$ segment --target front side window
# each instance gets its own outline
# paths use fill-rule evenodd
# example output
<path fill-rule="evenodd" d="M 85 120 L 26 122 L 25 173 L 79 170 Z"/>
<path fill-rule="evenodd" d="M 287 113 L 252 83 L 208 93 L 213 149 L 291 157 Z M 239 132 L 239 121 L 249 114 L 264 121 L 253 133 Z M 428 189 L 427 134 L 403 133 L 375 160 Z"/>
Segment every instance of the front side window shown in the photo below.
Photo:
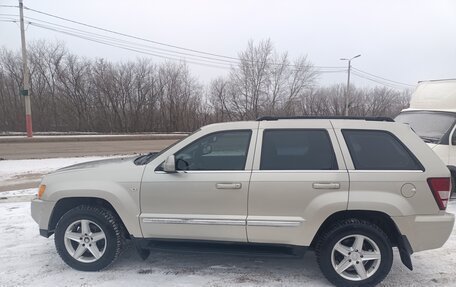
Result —
<path fill-rule="evenodd" d="M 423 170 L 422 166 L 407 148 L 394 136 L 388 132 L 375 130 L 343 130 L 342 132 L 347 145 L 356 170 Z"/>
<path fill-rule="evenodd" d="M 271 130 L 264 130 L 261 155 L 260 170 L 329 170 L 338 169 L 336 160 L 329 136 L 326 130 L 308 129 Z"/>
<path fill-rule="evenodd" d="M 251 130 L 241 130 L 239 131 L 227 131 L 214 133 L 204 136 L 190 144 L 175 154 L 176 162 L 176 170 L 244 170 L 251 136 Z"/>

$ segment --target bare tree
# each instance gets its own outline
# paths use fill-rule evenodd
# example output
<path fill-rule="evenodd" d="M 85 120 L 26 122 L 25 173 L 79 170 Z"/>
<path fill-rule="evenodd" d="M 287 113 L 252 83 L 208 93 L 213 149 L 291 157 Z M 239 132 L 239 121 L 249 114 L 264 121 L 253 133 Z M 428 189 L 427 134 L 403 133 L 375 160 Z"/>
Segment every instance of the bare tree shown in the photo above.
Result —
<path fill-rule="evenodd" d="M 212 82 L 209 91 L 212 105 L 220 111 L 229 119 L 236 119 L 240 120 L 253 119 L 265 114 L 273 115 L 280 114 L 290 115 L 295 113 L 298 98 L 314 85 L 317 74 L 312 65 L 307 61 L 306 57 L 299 58 L 291 64 L 287 53 L 279 54 L 275 51 L 270 40 L 259 42 L 256 46 L 253 40 L 249 42 L 246 50 L 239 54 L 240 61 L 239 65 L 233 67 L 227 79 L 217 79 Z"/>

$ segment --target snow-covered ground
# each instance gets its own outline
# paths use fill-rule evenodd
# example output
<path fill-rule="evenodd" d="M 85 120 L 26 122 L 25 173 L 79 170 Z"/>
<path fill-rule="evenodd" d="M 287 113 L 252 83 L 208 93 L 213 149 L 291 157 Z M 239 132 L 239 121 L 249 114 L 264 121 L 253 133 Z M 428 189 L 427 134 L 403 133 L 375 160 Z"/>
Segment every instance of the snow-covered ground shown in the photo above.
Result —
<path fill-rule="evenodd" d="M 222 247 L 210 251 L 199 248 L 192 251 L 186 250 L 154 250 L 146 261 L 142 261 L 130 245 L 108 270 L 92 273 L 75 271 L 64 264 L 55 251 L 53 237 L 47 239 L 38 235 L 38 227 L 31 217 L 29 200 L 36 192 L 36 188 L 0 192 L 0 286 L 183 286 L 187 287 L 198 286 L 330 286 L 319 270 L 313 252 L 308 252 L 302 257 L 293 257 L 280 254 L 266 255 L 254 254 L 242 255 L 229 253 Z M 412 256 L 415 271 L 410 271 L 400 263 L 399 254 L 395 250 L 395 260 L 390 274 L 380 286 L 456 286 L 456 229 L 443 248 L 417 253 Z M 61 167 L 86 161 L 100 159 L 106 157 L 85 157 L 78 158 L 0 161 L 0 184 L 5 181 L 18 180 L 26 174 L 44 174 Z M 456 212 L 456 202 L 450 202 L 449 212 Z"/>
<path fill-rule="evenodd" d="M 0 193 L 0 203 L 5 202 L 25 201 L 29 201 L 33 198 L 34 198 L 38 191 L 38 188 L 27 188 L 29 189 L 16 190 L 1 192 Z"/>
<path fill-rule="evenodd" d="M 193 252 L 172 250 L 155 250 L 146 261 L 142 261 L 130 245 L 110 268 L 104 271 L 91 273 L 75 271 L 63 263 L 55 251 L 53 237 L 46 239 L 38 235 L 38 227 L 30 216 L 30 204 L 26 202 L 0 203 L 0 286 L 174 286 L 330 286 L 318 269 L 313 252 L 307 252 L 303 258 L 280 255 L 236 255 L 224 253 L 222 247 L 219 251 L 205 252 L 197 249 Z M 454 231 L 449 240 L 441 249 L 422 252 L 412 255 L 415 271 L 410 271 L 401 264 L 397 251 L 395 253 L 395 260 L 390 274 L 380 286 L 456 286 L 456 231 Z M 456 211 L 456 205 L 453 201 L 448 209 L 452 212 Z"/>

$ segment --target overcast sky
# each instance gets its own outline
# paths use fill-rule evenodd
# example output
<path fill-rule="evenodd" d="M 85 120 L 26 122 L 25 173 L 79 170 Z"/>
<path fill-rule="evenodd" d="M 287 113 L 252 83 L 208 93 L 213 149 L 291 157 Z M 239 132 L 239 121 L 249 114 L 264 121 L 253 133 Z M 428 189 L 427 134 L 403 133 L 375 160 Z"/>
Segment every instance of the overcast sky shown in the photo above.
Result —
<path fill-rule="evenodd" d="M 315 66 L 346 66 L 339 58 L 362 54 L 352 63 L 358 69 L 399 82 L 413 84 L 422 79 L 456 78 L 456 1 L 378 0 L 310 1 L 220 0 L 176 0 L 148 1 L 80 0 L 74 1 L 52 0 L 24 0 L 25 6 L 82 22 L 157 41 L 202 51 L 236 57 L 238 52 L 245 48 L 250 38 L 255 41 L 270 38 L 279 52 L 288 51 L 291 58 L 306 55 Z M 29 25 L 26 32 L 27 40 L 43 39 L 64 41 L 71 52 L 88 57 L 104 57 L 111 60 L 129 60 L 144 55 L 72 37 Z M 20 47 L 19 27 L 15 24 L 0 22 L 0 45 L 15 49 Z M 193 74 L 204 82 L 227 73 L 226 69 L 190 65 Z M 98 33 L 102 32 L 55 19 L 26 10 L 24 15 Z M 346 73 L 320 75 L 320 80 L 323 84 L 342 83 L 346 82 Z M 353 75 L 352 82 L 359 86 L 375 84 Z M 0 7 L 1 14 L 18 14 L 17 8 Z M 2 5 L 18 5 L 16 0 L 0 0 Z"/>

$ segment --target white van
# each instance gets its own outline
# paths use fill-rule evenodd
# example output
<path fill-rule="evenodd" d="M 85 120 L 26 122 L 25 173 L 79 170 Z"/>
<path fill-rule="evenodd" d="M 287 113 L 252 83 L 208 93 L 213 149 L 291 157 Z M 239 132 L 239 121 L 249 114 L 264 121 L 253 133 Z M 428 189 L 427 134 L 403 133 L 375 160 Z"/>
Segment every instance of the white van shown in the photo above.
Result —
<path fill-rule="evenodd" d="M 410 108 L 403 110 L 394 120 L 409 124 L 412 128 L 437 154 L 450 169 L 453 179 L 453 183 L 456 183 L 456 135 L 455 131 L 456 115 L 456 79 L 447 79 L 443 80 L 439 80 L 423 81 L 419 82 L 417 87 L 411 98 Z"/>

